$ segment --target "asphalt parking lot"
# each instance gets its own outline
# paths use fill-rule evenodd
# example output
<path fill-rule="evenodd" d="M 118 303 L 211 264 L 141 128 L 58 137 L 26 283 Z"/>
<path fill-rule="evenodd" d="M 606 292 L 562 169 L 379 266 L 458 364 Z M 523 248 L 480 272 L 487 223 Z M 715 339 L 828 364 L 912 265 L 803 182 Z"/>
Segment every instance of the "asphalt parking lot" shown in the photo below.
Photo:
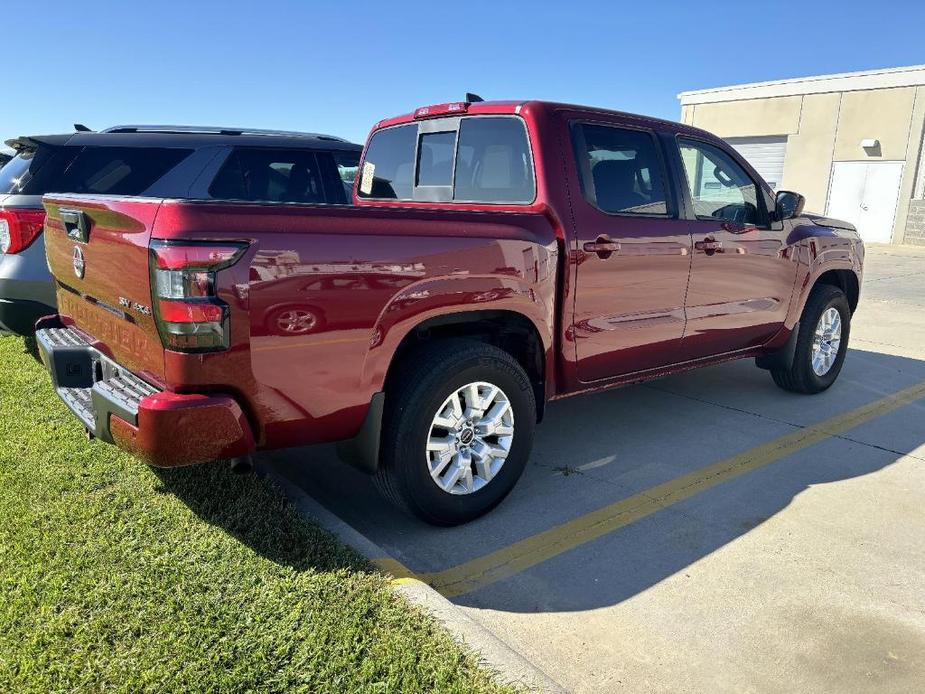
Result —
<path fill-rule="evenodd" d="M 488 516 L 458 529 L 431 528 L 403 515 L 380 498 L 368 477 L 337 462 L 333 445 L 278 453 L 268 464 L 389 553 L 396 563 L 429 583 L 568 691 L 857 692 L 922 690 L 925 675 L 925 248 L 870 246 L 860 306 L 853 323 L 848 358 L 837 385 L 819 396 L 797 396 L 776 389 L 767 373 L 744 361 L 692 372 L 643 385 L 552 403 L 540 428 L 528 469 L 508 500 Z"/>

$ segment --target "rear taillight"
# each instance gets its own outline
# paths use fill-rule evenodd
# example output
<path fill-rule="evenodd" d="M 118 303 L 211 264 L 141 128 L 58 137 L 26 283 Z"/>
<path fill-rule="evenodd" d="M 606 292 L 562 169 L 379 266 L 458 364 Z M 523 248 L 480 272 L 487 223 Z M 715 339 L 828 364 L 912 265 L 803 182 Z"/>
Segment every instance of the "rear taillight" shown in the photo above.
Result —
<path fill-rule="evenodd" d="M 0 211 L 0 252 L 11 254 L 18 253 L 27 248 L 42 232 L 45 219 L 45 210 L 23 209 L 10 208 Z"/>
<path fill-rule="evenodd" d="M 201 243 L 162 241 L 155 240 L 150 243 L 150 260 L 154 301 L 154 312 L 162 341 L 165 347 L 173 350 L 198 352 L 226 349 L 229 344 L 229 307 L 217 297 L 215 286 L 215 273 L 234 264 L 248 247 L 246 243 Z"/>

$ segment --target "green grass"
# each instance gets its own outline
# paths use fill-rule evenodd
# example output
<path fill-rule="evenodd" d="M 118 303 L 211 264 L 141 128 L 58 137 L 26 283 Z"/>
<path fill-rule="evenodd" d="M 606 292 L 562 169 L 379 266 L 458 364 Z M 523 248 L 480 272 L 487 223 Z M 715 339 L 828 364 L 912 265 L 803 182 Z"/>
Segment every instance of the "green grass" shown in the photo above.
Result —
<path fill-rule="evenodd" d="M 77 422 L 53 393 L 43 368 L 25 351 L 22 339 L 2 337 L 0 345 L 0 691 L 133 691 L 477 692 L 502 690 L 434 621 L 390 591 L 388 581 L 330 535 L 302 519 L 271 483 L 254 476 L 237 476 L 220 464 L 173 470 L 152 470 L 111 445 L 85 439 Z"/>

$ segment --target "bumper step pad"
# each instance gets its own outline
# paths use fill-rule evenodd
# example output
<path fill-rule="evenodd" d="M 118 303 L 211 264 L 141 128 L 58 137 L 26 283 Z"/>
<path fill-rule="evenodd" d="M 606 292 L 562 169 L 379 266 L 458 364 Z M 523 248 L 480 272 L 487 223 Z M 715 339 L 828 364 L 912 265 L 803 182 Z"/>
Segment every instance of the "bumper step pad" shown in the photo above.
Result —
<path fill-rule="evenodd" d="M 160 391 L 122 367 L 91 346 L 76 330 L 63 327 L 57 328 L 43 328 L 36 332 L 36 339 L 43 362 L 50 373 L 58 395 L 91 433 L 104 441 L 112 442 L 110 431 L 110 415 L 114 414 L 132 425 L 136 425 L 139 405 L 142 399 Z"/>

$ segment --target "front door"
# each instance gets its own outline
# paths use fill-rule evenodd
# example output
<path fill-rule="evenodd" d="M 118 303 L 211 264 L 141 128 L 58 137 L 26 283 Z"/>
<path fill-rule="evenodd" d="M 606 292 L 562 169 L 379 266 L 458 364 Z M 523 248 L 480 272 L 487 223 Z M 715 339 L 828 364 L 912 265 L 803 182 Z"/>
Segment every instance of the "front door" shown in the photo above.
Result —
<path fill-rule="evenodd" d="M 576 350 L 578 378 L 585 383 L 678 362 L 684 326 L 684 300 L 690 268 L 691 240 L 687 222 L 678 218 L 677 208 L 668 195 L 670 188 L 661 151 L 651 131 L 598 123 L 572 123 L 571 134 L 581 181 L 582 197 L 573 196 L 573 209 L 578 247 L 573 249 L 577 265 L 577 281 L 572 332 Z"/>
<path fill-rule="evenodd" d="M 897 161 L 862 162 L 838 162 L 834 164 L 828 205 L 826 215 L 850 222 L 856 226 L 861 237 L 866 242 L 890 243 L 899 195 L 904 163 Z"/>
<path fill-rule="evenodd" d="M 687 327 L 683 341 L 685 355 L 690 359 L 715 355 L 760 345 L 770 340 L 783 324 L 787 314 L 798 267 L 786 244 L 786 227 L 778 231 L 771 229 L 766 200 L 761 189 L 730 153 L 713 144 L 693 139 L 679 138 L 679 151 L 695 219 L 690 222 L 694 248 L 687 300 Z"/>

